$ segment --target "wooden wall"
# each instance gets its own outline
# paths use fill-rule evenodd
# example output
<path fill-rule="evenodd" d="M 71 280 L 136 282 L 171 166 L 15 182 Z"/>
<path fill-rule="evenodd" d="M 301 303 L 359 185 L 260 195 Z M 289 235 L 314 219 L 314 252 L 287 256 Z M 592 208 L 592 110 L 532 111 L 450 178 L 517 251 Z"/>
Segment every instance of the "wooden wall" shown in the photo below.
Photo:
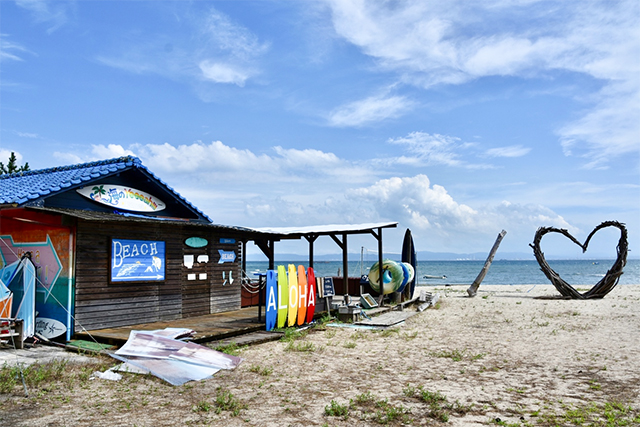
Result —
<path fill-rule="evenodd" d="M 218 230 L 201 227 L 178 226 L 171 224 L 126 223 L 112 222 L 107 223 L 78 220 L 76 236 L 75 301 L 76 331 L 91 330 L 177 319 L 239 309 L 241 296 L 241 243 L 221 244 L 219 238 L 231 236 L 221 234 Z M 157 282 L 125 282 L 113 283 L 109 282 L 112 238 L 124 239 L 165 241 L 165 280 Z M 208 263 L 195 263 L 190 270 L 183 265 L 183 256 L 190 255 L 209 255 Z M 184 245 L 185 239 L 192 236 L 202 237 L 210 241 L 207 247 L 195 249 Z M 220 257 L 218 250 L 236 251 L 236 262 L 218 264 Z M 188 274 L 196 274 L 196 280 L 188 280 Z M 226 273 L 227 283 L 223 284 L 222 272 Z M 230 270 L 234 281 L 230 284 L 228 279 Z M 207 274 L 203 280 L 201 274 Z"/>

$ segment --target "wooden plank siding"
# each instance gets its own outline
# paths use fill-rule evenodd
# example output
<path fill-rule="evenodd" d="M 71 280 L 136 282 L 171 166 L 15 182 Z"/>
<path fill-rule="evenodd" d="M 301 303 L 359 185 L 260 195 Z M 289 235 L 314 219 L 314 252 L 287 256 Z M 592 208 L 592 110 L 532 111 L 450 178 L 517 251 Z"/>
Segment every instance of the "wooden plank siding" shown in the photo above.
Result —
<path fill-rule="evenodd" d="M 102 329 L 161 321 L 166 321 L 240 309 L 241 271 L 241 243 L 227 244 L 219 243 L 221 235 L 219 230 L 202 227 L 141 223 L 104 223 L 78 219 L 76 230 L 75 299 L 75 331 Z M 111 238 L 122 239 L 165 241 L 165 280 L 157 282 L 110 282 Z M 184 255 L 194 255 L 205 254 L 210 257 L 207 263 L 195 263 L 191 270 L 184 266 Z M 199 236 L 207 239 L 210 243 L 204 248 L 191 248 L 184 245 L 185 238 Z M 218 250 L 236 251 L 236 262 L 218 264 L 220 257 Z M 201 273 L 206 274 L 206 280 L 187 280 L 189 273 L 195 273 L 197 279 Z M 230 271 L 234 280 L 233 284 L 223 284 L 222 271 L 227 279 Z"/>

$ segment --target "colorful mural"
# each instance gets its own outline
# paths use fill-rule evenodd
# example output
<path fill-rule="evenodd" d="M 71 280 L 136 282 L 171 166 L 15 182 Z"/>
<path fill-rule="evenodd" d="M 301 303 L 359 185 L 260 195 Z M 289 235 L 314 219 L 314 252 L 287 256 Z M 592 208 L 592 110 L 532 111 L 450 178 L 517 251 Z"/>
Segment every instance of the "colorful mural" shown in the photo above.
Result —
<path fill-rule="evenodd" d="M 46 334 L 50 338 L 55 338 L 66 333 L 66 339 L 70 340 L 73 329 L 71 319 L 73 312 L 73 281 L 69 276 L 73 244 L 71 230 L 64 226 L 55 224 L 55 218 L 43 214 L 40 218 L 37 213 L 29 213 L 29 219 L 10 217 L 3 215 L 0 219 L 0 268 L 10 265 L 18 260 L 27 252 L 31 252 L 31 261 L 35 267 L 36 277 L 36 295 L 35 308 L 36 322 L 52 324 L 57 325 L 55 332 Z M 20 302 L 14 300 L 14 307 Z M 20 213 L 24 216 L 24 211 Z"/>

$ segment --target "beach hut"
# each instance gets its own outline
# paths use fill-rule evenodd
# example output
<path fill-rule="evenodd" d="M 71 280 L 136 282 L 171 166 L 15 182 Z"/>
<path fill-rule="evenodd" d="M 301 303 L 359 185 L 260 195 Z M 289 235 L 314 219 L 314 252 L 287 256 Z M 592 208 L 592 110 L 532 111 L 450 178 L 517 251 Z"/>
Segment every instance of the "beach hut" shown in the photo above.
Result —
<path fill-rule="evenodd" d="M 35 268 L 36 282 L 35 311 L 35 332 L 50 339 L 69 340 L 75 332 L 177 319 L 239 309 L 241 304 L 241 272 L 244 243 L 260 233 L 239 227 L 218 225 L 144 166 L 137 157 L 127 156 L 114 159 L 0 176 L 0 268 L 9 267 L 28 253 Z M 14 299 L 13 308 L 21 304 Z"/>

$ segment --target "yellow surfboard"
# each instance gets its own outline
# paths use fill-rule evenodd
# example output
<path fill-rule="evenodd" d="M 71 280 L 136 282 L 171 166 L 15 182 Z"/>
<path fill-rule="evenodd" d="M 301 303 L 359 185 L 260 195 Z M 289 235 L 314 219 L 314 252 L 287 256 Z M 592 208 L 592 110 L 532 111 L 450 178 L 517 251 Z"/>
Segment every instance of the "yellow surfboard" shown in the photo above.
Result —
<path fill-rule="evenodd" d="M 277 296 L 278 301 L 277 318 L 277 327 L 281 328 L 285 327 L 287 318 L 288 306 L 288 295 L 289 297 L 288 286 L 287 273 L 284 265 L 279 265 L 278 267 L 277 284 L 278 289 Z"/>
<path fill-rule="evenodd" d="M 296 268 L 294 264 L 288 264 L 288 289 L 289 293 L 288 298 L 289 307 L 288 312 L 288 326 L 290 327 L 295 325 L 297 315 L 298 299 L 298 281 L 297 277 Z"/>
<path fill-rule="evenodd" d="M 304 266 L 300 265 L 298 267 L 298 290 L 299 298 L 297 320 L 297 324 L 301 325 L 305 323 L 307 310 L 307 287 L 308 289 L 306 273 Z"/>

